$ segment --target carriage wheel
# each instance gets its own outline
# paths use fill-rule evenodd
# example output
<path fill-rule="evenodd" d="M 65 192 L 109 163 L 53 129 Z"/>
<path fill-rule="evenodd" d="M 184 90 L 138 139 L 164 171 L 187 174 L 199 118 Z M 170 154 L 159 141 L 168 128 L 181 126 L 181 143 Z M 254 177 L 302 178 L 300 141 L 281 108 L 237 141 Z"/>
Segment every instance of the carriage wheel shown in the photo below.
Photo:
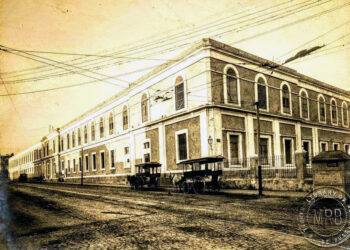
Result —
<path fill-rule="evenodd" d="M 215 183 L 213 183 L 212 188 L 213 191 L 219 192 L 221 188 L 221 181 L 220 180 Z"/>
<path fill-rule="evenodd" d="M 185 193 L 189 193 L 190 192 L 190 188 L 188 184 L 189 183 L 184 182 L 182 184 L 181 182 L 181 187 L 180 187 L 183 192 Z"/>
<path fill-rule="evenodd" d="M 193 184 L 193 191 L 196 193 L 200 193 L 198 194 L 204 193 L 205 189 L 205 183 L 201 177 L 196 177 Z"/>

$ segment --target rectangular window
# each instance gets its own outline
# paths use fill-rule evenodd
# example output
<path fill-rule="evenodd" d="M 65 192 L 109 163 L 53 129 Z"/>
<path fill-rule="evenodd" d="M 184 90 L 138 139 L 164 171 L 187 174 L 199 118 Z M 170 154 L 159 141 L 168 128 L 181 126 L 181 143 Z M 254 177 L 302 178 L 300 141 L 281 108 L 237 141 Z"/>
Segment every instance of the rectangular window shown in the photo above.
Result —
<path fill-rule="evenodd" d="M 146 153 L 145 155 L 144 153 L 144 162 L 150 162 L 150 153 Z"/>
<path fill-rule="evenodd" d="M 79 157 L 79 170 L 81 173 L 82 169 L 82 159 L 83 158 Z"/>
<path fill-rule="evenodd" d="M 73 159 L 73 173 L 77 172 L 76 171 L 76 159 Z"/>
<path fill-rule="evenodd" d="M 143 142 L 143 151 L 142 149 L 143 157 L 143 162 L 151 162 L 151 156 L 150 145 L 150 141 L 148 138 L 147 140 Z"/>
<path fill-rule="evenodd" d="M 128 168 L 130 167 L 130 163 L 129 150 L 129 146 L 124 146 L 124 168 Z"/>
<path fill-rule="evenodd" d="M 350 154 L 350 145 L 349 144 L 345 144 L 347 145 L 344 145 L 344 149 L 345 153 Z"/>
<path fill-rule="evenodd" d="M 105 168 L 105 153 L 104 152 L 100 152 L 100 157 L 101 169 L 104 170 Z"/>
<path fill-rule="evenodd" d="M 338 151 L 340 147 L 339 143 L 333 143 L 333 150 L 337 151 L 337 149 Z"/>
<path fill-rule="evenodd" d="M 284 147 L 285 163 L 287 165 L 289 165 L 293 163 L 292 160 L 292 140 L 290 139 L 285 139 L 284 142 Z"/>
<path fill-rule="evenodd" d="M 96 154 L 92 154 L 92 167 L 93 171 L 96 171 L 97 170 L 96 159 Z"/>
<path fill-rule="evenodd" d="M 87 154 L 85 157 L 85 171 L 88 172 L 89 170 L 89 157 Z"/>
<path fill-rule="evenodd" d="M 326 142 L 321 142 L 320 145 L 320 151 L 323 152 L 328 150 L 328 143 Z"/>
<path fill-rule="evenodd" d="M 61 164 L 61 173 L 63 174 L 65 170 L 64 163 L 64 161 L 62 161 Z"/>
<path fill-rule="evenodd" d="M 67 160 L 67 173 L 70 173 L 70 160 Z"/>
<path fill-rule="evenodd" d="M 230 134 L 229 137 L 229 154 L 230 160 L 229 158 L 230 165 L 236 165 L 240 163 L 240 136 L 235 134 Z"/>
<path fill-rule="evenodd" d="M 260 160 L 262 165 L 268 165 L 269 163 L 269 139 L 267 138 L 260 138 Z"/>
<path fill-rule="evenodd" d="M 115 163 L 114 158 L 115 158 L 114 154 L 114 150 L 111 150 L 110 153 L 110 168 L 113 169 L 115 168 Z"/>
<path fill-rule="evenodd" d="M 188 158 L 187 149 L 187 133 L 180 133 L 182 134 L 177 134 L 177 142 L 178 156 L 178 160 L 186 160 Z"/>

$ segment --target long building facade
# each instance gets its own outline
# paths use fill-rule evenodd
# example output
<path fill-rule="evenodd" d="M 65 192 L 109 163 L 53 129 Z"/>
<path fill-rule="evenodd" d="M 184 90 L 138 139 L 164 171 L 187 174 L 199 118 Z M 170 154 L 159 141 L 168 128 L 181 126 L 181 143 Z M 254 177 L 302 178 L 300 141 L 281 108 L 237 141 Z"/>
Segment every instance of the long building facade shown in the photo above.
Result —
<path fill-rule="evenodd" d="M 211 39 L 203 40 L 170 61 L 159 66 L 114 96 L 55 131 L 43 137 L 40 142 L 11 158 L 9 172 L 11 179 L 17 179 L 20 173 L 27 173 L 29 177 L 41 177 L 54 181 L 60 180 L 80 182 L 83 177 L 85 182 L 118 183 L 125 183 L 127 175 L 135 172 L 135 164 L 149 161 L 162 163 L 162 174 L 179 173 L 183 170 L 177 163 L 183 160 L 207 156 L 223 155 L 226 159 L 223 168 L 226 173 L 233 172 L 238 169 L 249 169 L 260 147 L 262 164 L 276 168 L 295 167 L 297 153 L 305 153 L 308 159 L 322 151 L 331 150 L 342 150 L 350 154 L 350 137 L 349 118 L 350 92 L 335 87 L 303 75 L 294 70 Z M 258 146 L 257 133 L 256 101 L 259 105 L 261 137 Z"/>

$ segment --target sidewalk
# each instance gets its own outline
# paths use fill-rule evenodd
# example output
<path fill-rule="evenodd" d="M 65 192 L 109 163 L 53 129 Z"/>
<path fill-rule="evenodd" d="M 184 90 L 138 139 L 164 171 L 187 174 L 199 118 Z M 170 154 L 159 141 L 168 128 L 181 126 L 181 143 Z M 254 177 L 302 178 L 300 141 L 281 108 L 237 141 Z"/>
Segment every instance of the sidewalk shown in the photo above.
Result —
<path fill-rule="evenodd" d="M 267 197 L 290 198 L 302 198 L 306 196 L 307 192 L 284 191 L 267 191 L 263 190 L 263 197 Z M 233 195 L 254 196 L 258 196 L 258 190 L 235 189 L 221 189 L 220 192 L 222 194 Z M 130 187 L 126 185 L 108 184 L 102 184 L 84 183 L 84 187 L 88 187 L 107 188 L 130 189 Z M 80 183 L 58 182 L 43 182 L 43 184 L 59 185 L 80 186 Z M 158 189 L 154 189 L 156 190 L 163 191 L 169 192 L 168 191 L 172 192 L 176 189 L 175 188 L 170 186 L 162 186 Z"/>
<path fill-rule="evenodd" d="M 263 190 L 263 197 L 267 197 L 294 198 L 302 198 L 306 196 L 307 192 L 284 191 L 267 191 Z M 234 189 L 222 189 L 221 192 L 229 194 L 243 195 L 247 195 L 247 196 L 251 195 L 254 196 L 258 196 L 258 190 L 254 190 Z"/>

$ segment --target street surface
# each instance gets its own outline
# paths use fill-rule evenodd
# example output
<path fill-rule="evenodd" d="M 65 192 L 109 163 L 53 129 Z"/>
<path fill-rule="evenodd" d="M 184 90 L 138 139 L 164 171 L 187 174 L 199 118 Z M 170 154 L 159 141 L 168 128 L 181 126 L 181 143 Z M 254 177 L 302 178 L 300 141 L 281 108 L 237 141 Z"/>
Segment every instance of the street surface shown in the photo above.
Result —
<path fill-rule="evenodd" d="M 230 195 L 218 194 L 196 195 L 149 191 L 133 191 L 119 188 L 97 187 L 87 187 L 52 184 L 25 184 L 9 184 L 8 202 L 12 215 L 11 234 L 17 248 L 34 249 L 40 248 L 49 249 L 55 248 L 62 249 L 68 248 L 77 249 L 177 249 L 305 249 L 318 249 L 303 238 L 299 232 L 297 218 L 298 210 L 301 205 L 299 198 L 266 198 L 258 199 L 254 196 Z"/>

